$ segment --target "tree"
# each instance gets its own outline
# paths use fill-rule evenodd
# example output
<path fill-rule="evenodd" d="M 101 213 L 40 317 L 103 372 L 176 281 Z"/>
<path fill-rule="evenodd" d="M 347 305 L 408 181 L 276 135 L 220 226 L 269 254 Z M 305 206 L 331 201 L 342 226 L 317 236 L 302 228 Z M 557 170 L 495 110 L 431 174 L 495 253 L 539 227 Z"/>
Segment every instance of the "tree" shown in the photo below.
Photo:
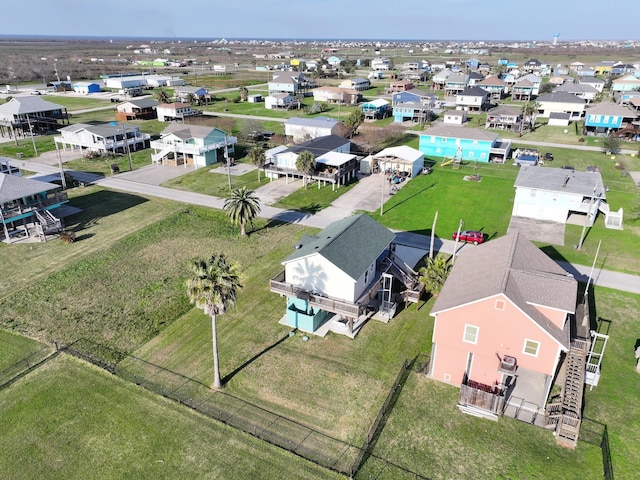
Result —
<path fill-rule="evenodd" d="M 523 105 L 521 112 L 522 114 L 522 119 L 520 125 L 520 130 L 519 135 L 522 136 L 523 131 L 525 122 L 529 124 L 529 129 L 531 129 L 535 123 L 535 114 L 537 110 L 537 103 L 528 102 Z"/>
<path fill-rule="evenodd" d="M 364 114 L 362 110 L 358 108 L 349 115 L 344 122 L 349 129 L 350 132 L 349 139 L 357 134 L 357 130 L 364 120 Z"/>
<path fill-rule="evenodd" d="M 552 83 L 548 82 L 544 82 L 541 86 L 539 90 L 539 95 L 551 93 L 554 89 L 555 87 Z"/>
<path fill-rule="evenodd" d="M 427 265 L 419 270 L 420 277 L 419 279 L 422 284 L 424 284 L 425 288 L 431 295 L 435 296 L 439 294 L 451 270 L 452 266 L 450 259 L 443 256 L 436 256 L 434 259 L 430 258 L 427 259 Z"/>
<path fill-rule="evenodd" d="M 308 175 L 312 172 L 315 167 L 315 158 L 311 152 L 306 150 L 299 154 L 296 160 L 296 169 L 303 173 L 303 183 L 306 189 L 306 180 Z"/>
<path fill-rule="evenodd" d="M 168 93 L 164 90 L 159 90 L 154 93 L 154 99 L 160 103 L 163 104 L 169 103 L 170 98 L 169 97 Z"/>
<path fill-rule="evenodd" d="M 221 388 L 217 339 L 217 328 L 216 324 L 217 316 L 225 313 L 228 307 L 236 301 L 238 291 L 242 287 L 238 264 L 228 262 L 224 254 L 214 254 L 208 259 L 199 259 L 193 262 L 192 267 L 194 276 L 187 280 L 187 294 L 191 303 L 202 309 L 205 313 L 211 317 L 212 329 L 212 345 L 214 365 L 214 373 L 213 388 Z"/>
<path fill-rule="evenodd" d="M 191 105 L 196 105 L 194 104 L 198 103 L 198 98 L 195 94 L 191 93 L 188 93 L 185 98 L 185 102 Z"/>
<path fill-rule="evenodd" d="M 620 139 L 612 136 L 607 136 L 603 141 L 603 149 L 605 154 L 616 153 L 620 150 L 621 143 Z"/>
<path fill-rule="evenodd" d="M 261 210 L 260 201 L 253 190 L 249 190 L 245 187 L 233 190 L 230 197 L 225 200 L 224 209 L 234 225 L 240 225 L 241 229 L 241 236 L 246 236 L 246 224 L 251 223 Z"/>
<path fill-rule="evenodd" d="M 254 146 L 248 151 L 247 157 L 252 165 L 256 166 L 258 171 L 258 180 L 260 184 L 260 170 L 264 165 L 266 160 L 265 153 L 264 149 L 260 146 Z"/>
<path fill-rule="evenodd" d="M 247 88 L 245 87 L 240 87 L 239 89 L 241 100 L 241 101 L 246 102 L 248 99 L 249 92 Z"/>

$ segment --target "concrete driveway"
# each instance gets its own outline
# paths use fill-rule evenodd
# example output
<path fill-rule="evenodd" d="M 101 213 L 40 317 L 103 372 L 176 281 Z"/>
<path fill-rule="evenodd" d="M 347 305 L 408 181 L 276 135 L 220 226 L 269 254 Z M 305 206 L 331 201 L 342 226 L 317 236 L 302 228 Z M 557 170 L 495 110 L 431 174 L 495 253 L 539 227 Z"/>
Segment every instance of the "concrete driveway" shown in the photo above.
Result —
<path fill-rule="evenodd" d="M 262 186 L 258 187 L 255 192 L 263 205 L 271 205 L 281 199 L 303 187 L 302 181 L 301 179 L 281 178 L 270 180 L 262 175 Z"/>
<path fill-rule="evenodd" d="M 517 231 L 521 233 L 529 240 L 564 246 L 565 230 L 565 224 L 556 222 L 545 221 L 528 218 L 512 216 L 507 233 Z"/>

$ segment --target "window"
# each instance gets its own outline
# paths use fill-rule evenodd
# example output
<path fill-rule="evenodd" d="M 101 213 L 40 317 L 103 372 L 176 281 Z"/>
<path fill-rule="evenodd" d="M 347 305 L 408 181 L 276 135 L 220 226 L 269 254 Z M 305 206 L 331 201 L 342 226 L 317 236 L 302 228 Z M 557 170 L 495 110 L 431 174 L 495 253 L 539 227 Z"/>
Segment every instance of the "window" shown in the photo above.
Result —
<path fill-rule="evenodd" d="M 476 344 L 479 331 L 479 327 L 466 324 L 468 325 L 465 325 L 463 341 L 469 343 Z"/>
<path fill-rule="evenodd" d="M 537 190 L 536 189 L 532 189 L 531 191 L 530 189 L 530 197 L 534 198 L 535 197 L 536 197 Z"/>
<path fill-rule="evenodd" d="M 525 339 L 523 351 L 523 353 L 534 356 L 537 356 L 538 354 L 540 343 L 536 341 Z"/>
<path fill-rule="evenodd" d="M 495 305 L 495 309 L 503 311 L 505 308 L 505 301 L 501 300 L 496 300 Z"/>

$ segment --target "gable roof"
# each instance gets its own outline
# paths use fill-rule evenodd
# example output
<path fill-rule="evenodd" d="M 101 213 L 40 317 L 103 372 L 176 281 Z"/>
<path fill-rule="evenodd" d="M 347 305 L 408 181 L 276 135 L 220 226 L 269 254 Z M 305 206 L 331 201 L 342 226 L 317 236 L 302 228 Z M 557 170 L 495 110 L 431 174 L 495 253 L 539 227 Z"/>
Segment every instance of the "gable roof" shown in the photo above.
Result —
<path fill-rule="evenodd" d="M 123 122 L 112 122 L 115 124 L 109 123 L 104 123 L 95 125 L 82 123 L 70 124 L 57 130 L 61 132 L 65 131 L 68 132 L 77 133 L 84 130 L 100 137 L 109 137 L 124 133 L 125 131 L 130 132 L 138 131 L 139 126 Z"/>
<path fill-rule="evenodd" d="M 389 147 L 379 152 L 372 157 L 377 158 L 391 157 L 396 158 L 405 162 L 410 162 L 412 163 L 418 159 L 423 160 L 425 155 L 419 150 L 413 148 L 406 145 L 400 145 L 402 146 Z"/>
<path fill-rule="evenodd" d="M 587 108 L 585 112 L 586 115 L 606 115 L 624 117 L 635 117 L 639 114 L 633 112 L 627 108 L 615 103 L 609 102 L 602 102 Z"/>
<path fill-rule="evenodd" d="M 440 125 L 433 126 L 427 129 L 423 133 L 423 135 L 437 136 L 440 137 L 479 140 L 493 142 L 498 138 L 497 134 L 483 130 L 447 124 L 438 124 Z M 456 112 L 458 111 L 448 111 L 447 114 Z"/>
<path fill-rule="evenodd" d="M 562 92 L 562 91 L 574 94 L 581 93 L 587 93 L 596 94 L 599 92 L 591 85 L 581 83 L 575 84 L 577 83 L 565 83 L 557 87 L 552 92 Z"/>
<path fill-rule="evenodd" d="M 157 105 L 157 108 L 170 109 L 175 110 L 181 108 L 191 108 L 191 105 L 187 103 L 179 102 L 174 102 L 172 103 L 165 103 Z"/>
<path fill-rule="evenodd" d="M 585 104 L 587 100 L 580 98 L 573 94 L 561 91 L 553 92 L 549 94 L 538 96 L 537 102 L 567 103 Z"/>
<path fill-rule="evenodd" d="M 339 268 L 350 277 L 355 280 L 359 279 L 362 275 L 394 238 L 395 234 L 365 214 L 360 214 L 332 223 L 316 235 L 303 237 L 300 241 L 295 252 L 281 263 L 285 264 L 313 254 L 320 255 Z"/>
<path fill-rule="evenodd" d="M 472 86 L 457 94 L 460 96 L 487 97 L 488 93 L 487 91 L 478 86 Z"/>
<path fill-rule="evenodd" d="M 459 256 L 435 303 L 431 312 L 434 316 L 441 312 L 501 294 L 508 298 L 531 319 L 564 347 L 568 347 L 568 331 L 560 329 L 536 309 L 533 305 L 541 305 L 575 314 L 577 291 L 577 281 L 526 238 L 517 232 L 515 232 L 478 246 Z"/>
<path fill-rule="evenodd" d="M 129 104 L 133 105 L 139 108 L 148 108 L 158 106 L 159 102 L 154 99 L 150 97 L 144 97 L 146 98 L 134 99 L 122 103 L 118 106 Z"/>
<path fill-rule="evenodd" d="M 558 168 L 542 167 L 536 166 L 534 167 L 522 166 L 515 181 L 514 186 L 535 189 L 560 192 L 592 197 L 601 196 L 604 200 L 605 196 L 605 191 L 602 178 L 599 172 L 582 172 Z"/>
<path fill-rule="evenodd" d="M 19 176 L 0 173 L 0 204 L 1 204 L 32 195 L 35 195 L 42 192 L 53 190 L 60 187 L 54 184 L 31 179 Z"/>
<path fill-rule="evenodd" d="M 171 122 L 161 133 L 161 135 L 173 134 L 185 140 L 192 138 L 204 138 L 211 134 L 214 131 L 219 131 L 222 136 L 226 136 L 227 133 L 217 128 L 208 126 L 176 123 Z"/>
<path fill-rule="evenodd" d="M 518 116 L 523 112 L 519 109 L 510 105 L 502 104 L 497 107 L 492 109 L 488 111 L 488 114 L 493 115 Z"/>
<path fill-rule="evenodd" d="M 498 86 L 502 86 L 506 87 L 507 86 L 506 82 L 505 82 L 497 76 L 495 75 L 490 75 L 488 76 L 482 80 L 476 83 L 476 85 L 483 85 L 487 86 L 491 85 L 493 86 L 497 85 Z"/>
<path fill-rule="evenodd" d="M 370 105 L 376 107 L 374 108 L 379 108 L 384 106 L 391 105 L 390 104 L 387 100 L 378 98 L 371 101 L 361 103 L 363 104 L 361 105 Z"/>
<path fill-rule="evenodd" d="M 30 96 L 26 97 L 14 97 L 7 103 L 0 105 L 0 112 L 16 115 L 64 109 L 63 106 L 44 100 L 39 96 Z"/>

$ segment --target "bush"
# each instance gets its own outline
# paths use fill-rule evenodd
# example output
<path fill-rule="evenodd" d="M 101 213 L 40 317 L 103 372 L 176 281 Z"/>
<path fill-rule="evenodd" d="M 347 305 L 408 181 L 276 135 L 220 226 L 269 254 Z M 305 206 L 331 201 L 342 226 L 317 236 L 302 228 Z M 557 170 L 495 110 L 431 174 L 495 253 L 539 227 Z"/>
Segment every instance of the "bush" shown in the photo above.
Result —
<path fill-rule="evenodd" d="M 67 232 L 68 231 L 64 231 L 60 234 L 60 238 L 63 243 L 73 243 L 75 240 L 75 234 L 73 231 Z"/>

